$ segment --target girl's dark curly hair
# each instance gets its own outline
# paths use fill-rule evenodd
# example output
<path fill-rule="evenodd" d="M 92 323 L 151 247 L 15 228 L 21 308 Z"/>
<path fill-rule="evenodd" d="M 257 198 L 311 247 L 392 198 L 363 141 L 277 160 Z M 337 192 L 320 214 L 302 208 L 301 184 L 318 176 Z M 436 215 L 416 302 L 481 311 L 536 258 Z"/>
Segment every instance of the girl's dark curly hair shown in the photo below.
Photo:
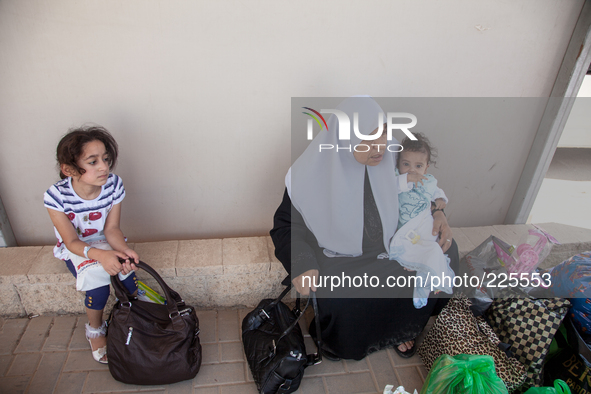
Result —
<path fill-rule="evenodd" d="M 58 144 L 56 157 L 59 165 L 65 164 L 70 166 L 80 174 L 84 174 L 85 170 L 81 168 L 77 165 L 77 161 L 83 153 L 84 146 L 88 143 L 94 141 L 99 141 L 104 144 L 109 160 L 109 168 L 111 172 L 116 164 L 118 153 L 118 146 L 116 142 L 109 132 L 104 128 L 100 126 L 83 126 L 79 128 L 69 130 L 67 134 L 63 136 Z M 68 178 L 60 169 L 60 179 Z"/>
<path fill-rule="evenodd" d="M 419 132 L 413 132 L 413 134 L 418 140 L 412 140 L 408 137 L 406 137 L 402 140 L 401 144 L 403 148 L 401 152 L 405 151 L 410 152 L 419 152 L 427 154 L 427 164 L 435 166 L 436 162 L 435 160 L 437 157 L 437 149 L 433 147 L 427 137 L 423 134 Z M 401 154 L 398 154 L 398 165 L 400 165 Z"/>

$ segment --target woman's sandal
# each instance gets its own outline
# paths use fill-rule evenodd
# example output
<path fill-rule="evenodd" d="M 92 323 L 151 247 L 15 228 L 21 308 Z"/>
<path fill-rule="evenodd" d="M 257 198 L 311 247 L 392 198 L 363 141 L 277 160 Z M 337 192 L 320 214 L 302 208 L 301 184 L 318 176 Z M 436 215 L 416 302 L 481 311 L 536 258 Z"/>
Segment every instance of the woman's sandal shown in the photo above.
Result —
<path fill-rule="evenodd" d="M 86 338 L 89 342 L 94 360 L 102 364 L 107 364 L 108 362 L 106 358 L 107 350 L 106 345 L 96 350 L 92 350 L 92 346 L 91 339 L 93 339 L 106 336 L 106 322 L 104 322 L 99 328 L 95 328 L 91 327 L 87 322 L 86 325 Z"/>
<path fill-rule="evenodd" d="M 399 345 L 395 346 L 394 349 L 399 356 L 403 358 L 411 358 L 415 354 L 417 349 L 416 345 L 416 341 L 414 341 L 412 347 L 403 352 L 404 351 L 399 350 L 398 346 L 401 346 Z"/>

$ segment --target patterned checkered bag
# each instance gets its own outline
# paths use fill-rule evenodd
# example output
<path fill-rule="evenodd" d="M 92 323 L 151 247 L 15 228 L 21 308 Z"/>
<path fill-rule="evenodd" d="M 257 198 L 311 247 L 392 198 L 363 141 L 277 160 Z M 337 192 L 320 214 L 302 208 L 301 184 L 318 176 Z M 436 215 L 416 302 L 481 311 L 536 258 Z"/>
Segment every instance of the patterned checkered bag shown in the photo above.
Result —
<path fill-rule="evenodd" d="M 491 326 L 501 341 L 511 345 L 510 349 L 518 360 L 527 367 L 526 379 L 523 385 L 516 393 L 525 392 L 528 388 L 542 385 L 543 379 L 542 370 L 543 364 L 553 338 L 570 306 L 570 302 L 564 298 L 544 299 L 536 299 L 530 298 L 524 293 L 514 289 L 507 289 L 499 294 L 499 298 L 495 299 L 487 311 L 488 316 Z"/>
<path fill-rule="evenodd" d="M 482 317 L 475 317 L 470 308 L 471 302 L 464 294 L 458 294 L 451 298 L 448 303 L 441 312 L 419 348 L 418 352 L 428 372 L 438 357 L 444 354 L 454 356 L 459 354 L 478 355 L 489 355 L 493 357 L 496 375 L 504 382 L 509 392 L 521 386 L 524 381 L 526 369 L 518 360 L 508 357 L 499 347 L 500 341 L 495 333 Z"/>

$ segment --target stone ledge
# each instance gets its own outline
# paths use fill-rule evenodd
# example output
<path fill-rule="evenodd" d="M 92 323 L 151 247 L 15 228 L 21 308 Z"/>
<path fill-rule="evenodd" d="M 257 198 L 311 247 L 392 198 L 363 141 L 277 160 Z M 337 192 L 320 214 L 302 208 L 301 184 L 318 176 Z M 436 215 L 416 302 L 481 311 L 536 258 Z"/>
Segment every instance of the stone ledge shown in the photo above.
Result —
<path fill-rule="evenodd" d="M 261 299 L 275 297 L 280 293 L 283 287 L 280 283 L 287 274 L 274 255 L 274 248 L 270 236 L 256 237 L 170 241 L 130 244 L 147 263 L 154 267 L 171 287 L 180 293 L 188 304 L 202 308 L 255 307 Z M 51 245 L 30 247 L 0 248 L 0 316 L 12 317 L 48 313 L 57 314 L 84 313 L 83 294 L 75 290 L 75 280 L 63 262 L 53 257 Z M 546 268 L 553 266 L 570 257 L 585 250 L 591 250 L 591 230 L 553 223 L 538 225 L 563 243 L 554 247 L 551 254 L 541 265 Z M 532 225 L 495 225 L 497 226 L 453 228 L 453 232 L 462 258 L 492 234 L 511 244 L 516 244 Z M 139 270 L 138 278 L 158 291 L 158 286 L 153 279 Z M 112 295 L 110 303 L 115 302 Z"/>

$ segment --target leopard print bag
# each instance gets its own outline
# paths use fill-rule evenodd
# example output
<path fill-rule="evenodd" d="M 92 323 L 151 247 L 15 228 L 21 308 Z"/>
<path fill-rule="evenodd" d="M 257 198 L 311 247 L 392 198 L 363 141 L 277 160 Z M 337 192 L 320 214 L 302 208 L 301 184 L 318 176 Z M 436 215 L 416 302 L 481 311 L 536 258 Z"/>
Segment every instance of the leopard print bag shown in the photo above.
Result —
<path fill-rule="evenodd" d="M 497 346 L 500 342 L 497 336 L 485 320 L 481 317 L 475 317 L 470 309 L 471 302 L 466 296 L 461 294 L 451 298 L 446 306 L 438 316 L 433 326 L 418 349 L 419 354 L 427 370 L 430 370 L 435 360 L 443 354 L 454 356 L 459 354 L 488 355 L 493 357 L 497 376 L 504 382 L 509 392 L 518 388 L 522 385 L 526 377 L 526 368 L 518 360 L 509 357 Z"/>

